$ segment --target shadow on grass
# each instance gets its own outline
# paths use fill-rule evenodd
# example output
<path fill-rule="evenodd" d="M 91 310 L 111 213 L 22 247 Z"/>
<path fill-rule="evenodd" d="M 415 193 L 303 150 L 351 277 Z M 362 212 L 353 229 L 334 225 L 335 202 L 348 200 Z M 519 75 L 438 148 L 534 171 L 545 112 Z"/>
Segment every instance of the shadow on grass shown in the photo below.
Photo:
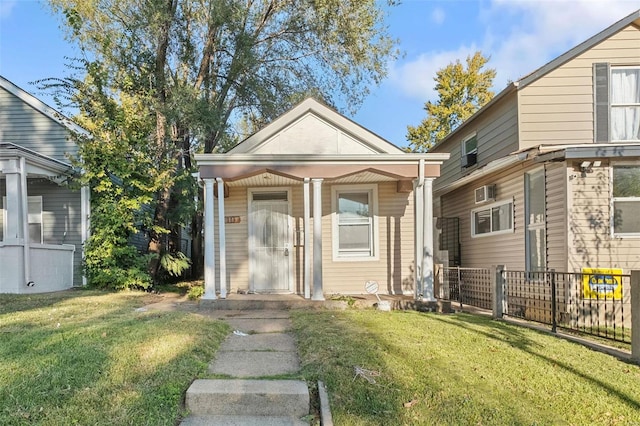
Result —
<path fill-rule="evenodd" d="M 554 424 L 572 422 L 572 418 L 594 420 L 574 413 L 583 403 L 575 404 L 570 383 L 558 384 L 553 370 L 558 367 L 599 387 L 602 391 L 623 402 L 632 412 L 637 411 L 638 403 L 632 396 L 574 366 L 544 354 L 548 350 L 531 331 L 477 316 L 465 314 L 449 316 L 413 313 L 383 313 L 372 311 L 348 311 L 325 313 L 295 313 L 293 318 L 304 375 L 310 381 L 323 380 L 329 390 L 336 423 L 348 425 L 393 424 Z M 378 373 L 373 384 L 355 373 L 355 365 Z M 543 374 L 546 378 L 539 381 L 535 374 Z M 564 407 L 568 400 L 576 406 Z M 541 363 L 534 363 L 531 357 L 537 358 Z"/>
<path fill-rule="evenodd" d="M 4 306 L 0 315 L 0 424 L 160 424 L 173 425 L 182 413 L 182 396 L 192 379 L 206 372 L 207 365 L 229 330 L 226 324 L 193 314 L 181 312 L 135 312 L 142 299 L 128 298 L 126 294 L 117 295 L 97 292 L 78 292 L 71 294 L 55 294 L 48 300 L 24 296 L 9 298 L 16 304 L 12 307 Z"/>
<path fill-rule="evenodd" d="M 495 321 L 488 321 L 482 317 L 466 314 L 468 315 L 458 315 L 455 321 L 444 321 L 448 324 L 452 324 L 467 330 L 471 330 L 484 336 L 489 339 L 497 340 L 510 345 L 514 346 L 530 355 L 550 364 L 559 366 L 568 372 L 581 378 L 591 383 L 607 393 L 613 395 L 631 408 L 640 412 L 640 399 L 635 399 L 624 393 L 607 383 L 567 363 L 551 357 L 532 349 L 536 348 L 544 350 L 540 345 L 531 345 L 531 340 L 523 336 L 526 331 L 515 325 L 510 325 Z M 482 331 L 475 327 L 469 327 L 470 324 L 476 325 L 480 324 L 491 331 Z M 531 329 L 527 331 L 549 337 L 546 333 Z M 436 316 L 432 318 L 442 322 L 444 320 Z M 578 344 L 566 342 L 567 344 L 579 346 Z M 516 336 L 515 343 L 511 336 Z M 581 349 L 588 350 L 581 346 Z"/>

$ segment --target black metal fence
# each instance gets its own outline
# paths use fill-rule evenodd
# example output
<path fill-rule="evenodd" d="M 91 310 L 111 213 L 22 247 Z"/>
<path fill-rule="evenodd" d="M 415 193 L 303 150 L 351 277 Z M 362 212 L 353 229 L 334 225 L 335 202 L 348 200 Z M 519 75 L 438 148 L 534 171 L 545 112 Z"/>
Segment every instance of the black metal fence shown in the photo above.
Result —
<path fill-rule="evenodd" d="M 495 293 L 503 295 L 502 307 L 504 315 L 550 325 L 554 332 L 559 328 L 584 333 L 627 343 L 631 343 L 631 314 L 630 275 L 607 272 L 575 273 L 548 271 L 543 272 L 505 271 L 494 275 L 490 269 L 477 269 L 457 268 L 442 268 L 438 276 L 439 294 L 441 298 L 489 310 L 493 309 L 494 286 L 502 285 L 502 291 Z"/>

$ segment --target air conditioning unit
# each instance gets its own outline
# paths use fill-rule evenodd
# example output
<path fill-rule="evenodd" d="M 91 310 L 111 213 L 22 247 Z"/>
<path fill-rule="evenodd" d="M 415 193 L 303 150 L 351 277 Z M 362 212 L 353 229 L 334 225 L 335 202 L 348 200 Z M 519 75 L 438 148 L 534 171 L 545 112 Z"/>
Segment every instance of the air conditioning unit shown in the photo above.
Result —
<path fill-rule="evenodd" d="M 483 203 L 487 201 L 492 201 L 495 197 L 495 185 L 485 185 L 475 189 L 475 204 Z"/>
<path fill-rule="evenodd" d="M 477 154 L 475 153 L 468 153 L 470 154 L 463 155 L 461 161 L 461 165 L 462 167 L 467 168 L 472 166 L 476 164 L 477 160 Z"/>

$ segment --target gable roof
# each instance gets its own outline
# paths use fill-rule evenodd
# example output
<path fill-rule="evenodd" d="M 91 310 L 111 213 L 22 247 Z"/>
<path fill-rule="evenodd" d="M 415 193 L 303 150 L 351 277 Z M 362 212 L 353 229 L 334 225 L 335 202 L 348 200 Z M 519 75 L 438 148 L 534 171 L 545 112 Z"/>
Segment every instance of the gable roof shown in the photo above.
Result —
<path fill-rule="evenodd" d="M 324 104 L 312 98 L 308 98 L 272 122 L 231 149 L 230 154 L 252 153 L 264 144 L 270 141 L 272 137 L 286 130 L 303 118 L 311 116 L 335 128 L 375 153 L 388 153 L 393 154 L 404 153 L 401 149 L 351 120 Z"/>
<path fill-rule="evenodd" d="M 0 76 L 0 86 L 18 98 L 37 111 L 73 132 L 79 133 L 86 136 L 89 136 L 89 132 L 76 124 L 67 117 L 16 85 L 2 76 Z"/>
<path fill-rule="evenodd" d="M 640 8 L 582 43 L 578 45 L 539 68 L 514 82 L 510 83 L 487 103 L 464 122 L 432 147 L 431 150 L 442 145 L 450 140 L 467 126 L 471 122 L 486 111 L 493 105 L 510 94 L 514 94 L 519 90 L 531 84 L 559 67 L 592 48 L 596 45 L 607 39 L 628 26 L 634 24 L 640 28 Z"/>
<path fill-rule="evenodd" d="M 637 10 L 595 35 L 561 55 L 557 57 L 548 63 L 518 80 L 518 85 L 519 89 L 523 88 L 578 56 L 632 24 L 640 27 L 640 10 Z"/>

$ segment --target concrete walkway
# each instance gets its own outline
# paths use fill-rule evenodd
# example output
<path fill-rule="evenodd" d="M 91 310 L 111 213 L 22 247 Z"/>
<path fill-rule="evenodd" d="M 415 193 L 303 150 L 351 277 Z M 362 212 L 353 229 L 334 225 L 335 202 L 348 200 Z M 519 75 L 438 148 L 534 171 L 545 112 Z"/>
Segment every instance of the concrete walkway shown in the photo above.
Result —
<path fill-rule="evenodd" d="M 309 414 L 309 395 L 307 384 L 302 380 L 281 379 L 283 375 L 291 377 L 299 373 L 300 365 L 294 338 L 288 333 L 291 323 L 288 311 L 261 310 L 243 311 L 200 310 L 200 313 L 228 322 L 234 331 L 224 341 L 209 366 L 209 372 L 221 378 L 196 380 L 187 391 L 185 403 L 191 415 L 180 424 L 184 426 L 225 425 L 289 425 L 296 426 L 309 424 L 302 419 Z"/>

